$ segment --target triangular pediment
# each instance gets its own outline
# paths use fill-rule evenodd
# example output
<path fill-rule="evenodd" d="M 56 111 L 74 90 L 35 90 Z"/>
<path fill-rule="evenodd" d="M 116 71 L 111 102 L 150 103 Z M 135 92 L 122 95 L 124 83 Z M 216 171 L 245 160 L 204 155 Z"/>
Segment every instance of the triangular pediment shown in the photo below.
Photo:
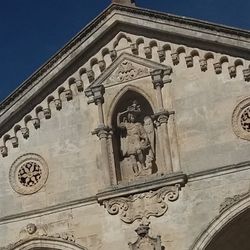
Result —
<path fill-rule="evenodd" d="M 158 69 L 162 69 L 162 70 L 166 69 L 170 67 L 153 61 L 130 54 L 126 53 L 122 53 L 100 76 L 86 89 L 86 92 L 92 88 L 101 84 L 106 88 L 119 84 L 135 80 L 141 78 L 149 76 L 151 71 Z"/>
<path fill-rule="evenodd" d="M 84 68 L 83 72 L 89 74 L 86 84 L 78 86 L 79 89 L 88 88 L 102 83 L 107 87 L 128 80 L 147 76 L 152 69 L 164 69 L 164 65 L 168 65 L 169 61 L 166 61 L 162 64 L 155 62 L 153 58 L 145 55 L 152 50 L 152 41 L 145 41 L 140 49 L 144 55 L 137 55 L 138 38 L 145 37 L 149 40 L 162 41 L 154 52 L 157 53 L 159 58 L 155 61 L 165 61 L 165 50 L 170 49 L 173 62 L 172 68 L 178 64 L 178 47 L 183 45 L 223 54 L 228 54 L 238 58 L 249 59 L 249 43 L 250 33 L 246 31 L 241 31 L 236 29 L 180 17 L 132 7 L 112 4 L 98 17 L 67 44 L 5 100 L 0 105 L 0 137 L 4 135 L 15 123 L 19 121 L 30 111 L 48 97 L 55 90 L 68 79 L 75 73 L 79 75 L 74 69 Z M 119 41 L 118 37 L 121 32 L 126 34 L 130 34 L 135 37 L 124 48 L 118 48 Z M 129 67 L 139 70 L 134 74 L 130 75 L 125 73 L 125 77 L 119 77 L 120 70 L 124 70 L 124 67 Z M 92 58 L 97 62 L 97 66 L 102 71 L 100 75 L 93 73 L 93 68 L 91 64 Z M 187 63 L 188 67 L 192 67 L 192 56 L 189 51 L 185 59 Z M 250 70 L 245 68 L 244 78 L 250 81 Z M 103 48 L 105 48 L 109 57 L 111 58 L 109 62 L 105 62 Z M 221 72 L 221 66 L 215 61 L 215 66 L 216 72 Z M 204 67 L 203 54 L 201 58 L 202 71 L 206 71 L 206 63 Z M 235 67 L 230 68 L 232 76 L 235 74 Z M 132 54 L 124 53 L 120 54 L 122 50 L 126 51 L 130 50 Z M 71 83 L 67 83 L 68 89 Z M 170 46 L 168 43 L 175 44 Z M 235 40 L 238 41 L 236 45 Z"/>

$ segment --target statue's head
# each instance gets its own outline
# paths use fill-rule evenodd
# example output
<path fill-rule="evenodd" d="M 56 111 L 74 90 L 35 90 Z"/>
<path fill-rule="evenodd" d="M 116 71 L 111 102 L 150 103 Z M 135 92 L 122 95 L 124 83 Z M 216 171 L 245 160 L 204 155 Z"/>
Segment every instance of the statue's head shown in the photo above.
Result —
<path fill-rule="evenodd" d="M 36 232 L 37 228 L 35 224 L 31 223 L 27 225 L 26 228 L 26 229 L 29 234 L 34 234 Z"/>
<path fill-rule="evenodd" d="M 134 123 L 135 122 L 135 118 L 136 118 L 134 113 L 128 113 L 128 122 Z"/>

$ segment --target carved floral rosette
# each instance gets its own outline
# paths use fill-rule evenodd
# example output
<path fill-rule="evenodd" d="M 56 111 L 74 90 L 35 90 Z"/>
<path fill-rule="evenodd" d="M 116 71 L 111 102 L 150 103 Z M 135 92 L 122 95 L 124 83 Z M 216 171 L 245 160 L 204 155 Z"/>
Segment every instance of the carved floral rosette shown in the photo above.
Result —
<path fill-rule="evenodd" d="M 233 112 L 232 119 L 232 125 L 234 133 L 241 139 L 250 140 L 250 97 L 247 97 L 238 103 Z"/>
<path fill-rule="evenodd" d="M 144 193 L 137 194 L 126 197 L 115 198 L 107 201 L 104 201 L 104 205 L 107 210 L 111 215 L 115 215 L 120 214 L 120 219 L 126 223 L 132 223 L 136 220 L 140 220 L 147 219 L 152 216 L 159 217 L 165 214 L 168 209 L 168 206 L 166 200 L 172 202 L 177 200 L 179 196 L 180 185 L 176 184 L 178 185 L 172 186 L 167 186 L 162 188 L 155 191 L 151 191 Z"/>

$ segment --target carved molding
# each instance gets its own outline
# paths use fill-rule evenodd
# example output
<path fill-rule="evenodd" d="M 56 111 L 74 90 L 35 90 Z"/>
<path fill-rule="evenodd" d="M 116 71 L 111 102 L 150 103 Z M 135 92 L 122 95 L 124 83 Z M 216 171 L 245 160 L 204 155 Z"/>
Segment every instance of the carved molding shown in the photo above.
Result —
<path fill-rule="evenodd" d="M 0 247 L 0 250 L 13 250 L 21 245 L 26 243 L 27 242 L 34 240 L 59 240 L 60 242 L 71 243 L 75 243 L 75 238 L 74 240 L 73 235 L 65 233 L 61 233 L 63 234 L 58 234 L 51 236 L 47 236 L 45 235 L 37 237 L 32 237 L 20 240 L 18 242 L 9 244 L 8 246 L 4 247 Z"/>
<path fill-rule="evenodd" d="M 220 206 L 220 213 L 221 213 L 227 210 L 234 205 L 247 197 L 249 197 L 250 196 L 250 192 L 249 191 L 246 193 L 235 195 L 232 197 L 227 197 Z"/>
<path fill-rule="evenodd" d="M 234 133 L 241 139 L 250 140 L 250 97 L 247 97 L 238 103 L 233 112 L 232 119 L 232 125 Z"/>
<path fill-rule="evenodd" d="M 168 209 L 167 200 L 172 202 L 177 200 L 179 196 L 180 185 L 176 184 L 178 185 L 172 186 L 167 186 L 162 188 L 155 191 L 151 191 L 143 193 L 132 195 L 128 197 L 121 197 L 102 202 L 109 213 L 109 214 L 114 215 L 120 214 L 121 220 L 126 223 L 132 223 L 136 220 L 143 220 L 147 219 L 152 216 L 159 217 L 165 214 Z"/>
<path fill-rule="evenodd" d="M 75 242 L 75 238 L 73 234 L 68 232 L 57 233 L 53 234 L 49 234 L 48 235 L 47 230 L 45 225 L 36 225 L 32 223 L 31 223 L 26 226 L 26 227 L 22 229 L 20 233 L 20 237 L 21 239 L 17 242 L 7 245 L 9 246 L 4 247 L 0 247 L 0 250 L 10 250 L 14 249 L 27 242 L 29 242 L 33 240 L 58 240 L 62 242 L 76 243 Z"/>

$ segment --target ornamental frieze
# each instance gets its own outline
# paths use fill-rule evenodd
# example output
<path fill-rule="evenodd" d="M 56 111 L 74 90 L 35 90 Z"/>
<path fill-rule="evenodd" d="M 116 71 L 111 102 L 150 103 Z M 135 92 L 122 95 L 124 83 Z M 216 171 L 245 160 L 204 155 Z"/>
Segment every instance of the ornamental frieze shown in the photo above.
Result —
<path fill-rule="evenodd" d="M 179 196 L 180 185 L 176 184 L 178 185 L 172 186 L 167 186 L 159 189 L 155 191 L 151 191 L 143 193 L 133 195 L 126 197 L 121 197 L 102 202 L 110 215 L 115 215 L 119 214 L 122 221 L 126 223 L 132 223 L 136 220 L 141 220 L 146 221 L 149 217 L 153 216 L 155 217 L 159 217 L 165 214 L 168 209 L 168 201 L 172 202 L 177 200 Z"/>

